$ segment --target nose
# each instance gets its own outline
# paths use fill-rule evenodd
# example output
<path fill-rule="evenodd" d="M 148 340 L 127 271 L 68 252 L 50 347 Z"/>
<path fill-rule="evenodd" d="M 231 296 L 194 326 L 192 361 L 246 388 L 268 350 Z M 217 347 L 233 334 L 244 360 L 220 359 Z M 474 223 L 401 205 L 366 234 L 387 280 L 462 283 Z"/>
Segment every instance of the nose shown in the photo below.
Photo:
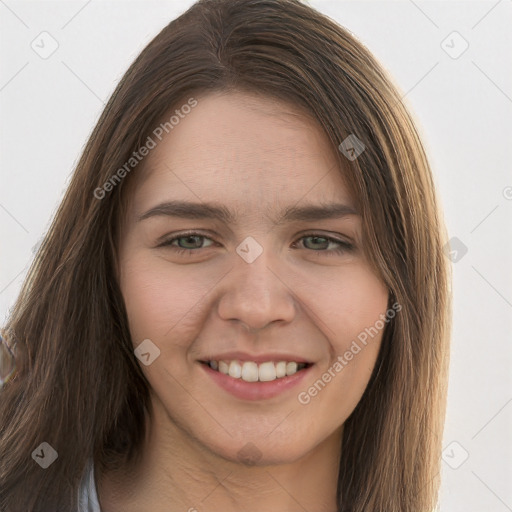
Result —
<path fill-rule="evenodd" d="M 279 274 L 278 266 L 268 255 L 268 251 L 264 251 L 253 263 L 248 263 L 241 258 L 225 279 L 218 305 L 218 314 L 223 320 L 240 322 L 250 331 L 261 330 L 271 323 L 276 322 L 291 322 L 296 314 L 296 305 L 293 293 L 293 283 L 287 283 L 285 277 Z"/>

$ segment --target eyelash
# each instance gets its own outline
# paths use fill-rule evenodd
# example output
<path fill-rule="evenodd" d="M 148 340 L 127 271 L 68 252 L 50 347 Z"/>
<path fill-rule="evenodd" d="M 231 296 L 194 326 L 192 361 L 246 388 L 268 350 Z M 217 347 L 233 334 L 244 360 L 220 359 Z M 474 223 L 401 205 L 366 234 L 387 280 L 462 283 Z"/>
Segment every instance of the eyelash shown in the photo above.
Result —
<path fill-rule="evenodd" d="M 299 238 L 298 241 L 308 237 L 316 238 L 320 238 L 324 239 L 328 242 L 333 242 L 340 245 L 338 248 L 329 250 L 315 250 L 311 249 L 309 250 L 318 253 L 324 253 L 329 256 L 341 254 L 347 252 L 353 251 L 355 246 L 345 241 L 324 235 L 317 233 L 309 233 Z M 169 246 L 173 248 L 174 252 L 179 255 L 192 255 L 192 253 L 197 252 L 203 248 L 188 249 L 170 245 L 175 241 L 183 238 L 187 238 L 195 236 L 213 241 L 211 238 L 203 234 L 196 232 L 186 232 L 165 241 L 157 247 L 165 247 Z"/>

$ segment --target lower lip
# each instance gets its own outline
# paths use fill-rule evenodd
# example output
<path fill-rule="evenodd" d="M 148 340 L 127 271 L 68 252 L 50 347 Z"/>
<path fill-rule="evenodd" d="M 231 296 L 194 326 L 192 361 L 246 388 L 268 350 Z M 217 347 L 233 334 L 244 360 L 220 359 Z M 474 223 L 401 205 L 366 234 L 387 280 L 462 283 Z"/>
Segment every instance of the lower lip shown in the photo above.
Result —
<path fill-rule="evenodd" d="M 284 377 L 267 382 L 247 382 L 239 378 L 234 378 L 212 369 L 207 364 L 199 363 L 208 375 L 223 389 L 238 398 L 245 400 L 259 400 L 272 398 L 291 389 L 299 384 L 309 373 L 313 365 L 303 369 L 292 375 Z"/>

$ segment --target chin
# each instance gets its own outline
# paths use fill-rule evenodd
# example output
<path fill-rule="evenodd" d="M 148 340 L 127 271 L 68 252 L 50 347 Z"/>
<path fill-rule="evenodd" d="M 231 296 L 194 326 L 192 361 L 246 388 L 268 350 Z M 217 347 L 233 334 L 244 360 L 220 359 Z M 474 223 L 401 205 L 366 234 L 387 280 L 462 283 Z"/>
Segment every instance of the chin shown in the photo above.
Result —
<path fill-rule="evenodd" d="M 252 441 L 247 439 L 241 440 L 230 439 L 229 446 L 223 445 L 208 446 L 209 450 L 214 454 L 228 461 L 247 466 L 263 466 L 294 463 L 308 452 L 302 443 L 289 443 L 285 446 L 280 442 L 270 442 L 263 433 L 259 440 L 254 438 Z"/>

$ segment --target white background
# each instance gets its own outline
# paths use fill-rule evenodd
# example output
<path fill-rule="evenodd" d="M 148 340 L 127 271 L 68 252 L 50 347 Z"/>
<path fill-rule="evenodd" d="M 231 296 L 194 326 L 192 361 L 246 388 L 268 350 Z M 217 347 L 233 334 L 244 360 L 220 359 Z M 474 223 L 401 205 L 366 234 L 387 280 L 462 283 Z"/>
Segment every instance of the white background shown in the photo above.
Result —
<path fill-rule="evenodd" d="M 308 2 L 352 31 L 388 69 L 416 117 L 429 153 L 450 236 L 459 238 L 469 251 L 454 265 L 454 320 L 448 410 L 444 439 L 443 483 L 440 508 L 442 512 L 512 512 L 512 249 L 512 149 L 512 0 L 451 2 L 415 1 L 315 1 Z M 188 7 L 192 1 L 93 1 L 27 2 L 0 0 L 0 82 L 1 142 L 0 175 L 0 326 L 16 297 L 38 241 L 48 227 L 84 145 L 108 97 L 134 58 L 160 29 Z M 57 51 L 44 60 L 30 46 L 45 30 L 59 43 Z M 451 46 L 452 54 L 463 48 L 452 32 L 457 31 L 470 45 L 456 60 L 447 54 L 440 43 Z"/>

